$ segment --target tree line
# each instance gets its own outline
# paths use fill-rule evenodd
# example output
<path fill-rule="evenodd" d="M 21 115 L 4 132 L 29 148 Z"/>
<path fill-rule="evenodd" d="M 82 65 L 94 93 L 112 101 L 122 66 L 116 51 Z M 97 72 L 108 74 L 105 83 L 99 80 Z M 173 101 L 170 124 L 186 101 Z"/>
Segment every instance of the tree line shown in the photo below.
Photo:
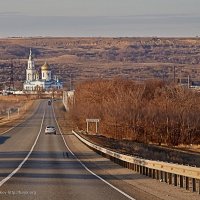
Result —
<path fill-rule="evenodd" d="M 181 144 L 200 144 L 200 94 L 197 92 L 183 87 L 179 85 L 172 84 L 168 84 L 164 82 L 155 80 L 149 81 L 142 83 L 135 82 L 131 80 L 127 80 L 120 78 L 110 80 L 89 80 L 83 83 L 77 85 L 73 102 L 70 107 L 71 107 L 70 112 L 74 123 L 78 129 L 86 130 L 86 118 L 96 118 L 100 119 L 99 128 L 99 133 L 107 137 L 121 140 L 124 139 L 145 143 L 168 144 L 166 145 L 175 146 Z M 95 130 L 95 126 L 90 124 L 90 130 L 94 132 Z"/>

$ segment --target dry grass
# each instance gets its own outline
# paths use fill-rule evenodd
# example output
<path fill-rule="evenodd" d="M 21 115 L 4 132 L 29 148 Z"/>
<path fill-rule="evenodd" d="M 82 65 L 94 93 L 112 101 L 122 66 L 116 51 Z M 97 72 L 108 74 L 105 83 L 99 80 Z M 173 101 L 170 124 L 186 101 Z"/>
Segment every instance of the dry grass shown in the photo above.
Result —
<path fill-rule="evenodd" d="M 10 97 L 1 97 L 0 100 L 1 104 L 0 105 L 2 115 L 0 115 L 0 134 L 14 126 L 15 126 L 20 123 L 31 114 L 34 108 L 34 101 L 32 100 L 26 101 L 23 97 L 19 97 L 19 98 L 8 96 Z M 11 104 L 12 106 L 12 108 L 19 108 L 20 110 L 19 114 L 18 115 L 18 110 L 16 110 L 10 114 L 10 118 L 8 120 L 7 110 L 11 108 Z M 5 110 L 4 114 L 2 110 L 2 105 L 4 105 L 3 109 L 5 109 Z"/>
<path fill-rule="evenodd" d="M 192 145 L 182 145 L 176 146 L 178 147 L 176 148 L 181 150 L 193 152 L 200 153 L 200 145 L 194 145 L 190 144 Z"/>
<path fill-rule="evenodd" d="M 4 116 L 3 115 L 7 114 L 8 109 L 11 109 L 11 112 L 13 109 L 13 112 L 17 112 L 17 109 L 20 108 L 20 109 L 24 107 L 25 107 L 25 106 L 28 102 L 27 98 L 24 96 L 14 96 L 10 95 L 12 96 L 0 96 L 0 116 Z"/>

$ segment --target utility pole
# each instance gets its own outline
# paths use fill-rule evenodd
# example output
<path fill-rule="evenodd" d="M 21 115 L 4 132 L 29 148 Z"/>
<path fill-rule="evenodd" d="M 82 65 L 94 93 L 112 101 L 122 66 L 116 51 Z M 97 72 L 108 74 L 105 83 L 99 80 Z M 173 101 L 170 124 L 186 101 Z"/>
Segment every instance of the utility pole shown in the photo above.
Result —
<path fill-rule="evenodd" d="M 72 74 L 70 72 L 70 92 L 72 89 Z"/>
<path fill-rule="evenodd" d="M 176 71 L 176 66 L 174 66 L 173 69 L 173 81 L 175 84 L 176 73 L 175 75 Z"/>
<path fill-rule="evenodd" d="M 182 83 L 182 67 L 180 70 L 180 75 L 179 80 L 180 86 Z"/>
<path fill-rule="evenodd" d="M 190 75 L 188 75 L 188 90 L 190 87 Z"/>

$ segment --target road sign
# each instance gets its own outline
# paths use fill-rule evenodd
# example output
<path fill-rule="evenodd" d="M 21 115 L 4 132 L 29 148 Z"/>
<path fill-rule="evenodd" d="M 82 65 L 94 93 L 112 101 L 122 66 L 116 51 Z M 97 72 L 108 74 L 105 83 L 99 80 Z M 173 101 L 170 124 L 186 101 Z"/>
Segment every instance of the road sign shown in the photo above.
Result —
<path fill-rule="evenodd" d="M 86 119 L 87 127 L 87 134 L 89 131 L 89 123 L 96 123 L 96 133 L 98 133 L 98 124 L 100 120 L 101 119 Z"/>
<path fill-rule="evenodd" d="M 95 123 L 101 121 L 98 119 L 86 119 L 86 122 L 91 122 Z"/>

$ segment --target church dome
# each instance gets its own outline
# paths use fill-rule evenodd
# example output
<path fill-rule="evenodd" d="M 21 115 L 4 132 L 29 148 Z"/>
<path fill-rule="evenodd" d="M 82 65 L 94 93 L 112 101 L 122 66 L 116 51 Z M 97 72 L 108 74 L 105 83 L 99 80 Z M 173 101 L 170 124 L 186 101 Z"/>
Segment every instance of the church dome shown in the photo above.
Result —
<path fill-rule="evenodd" d="M 50 69 L 50 67 L 48 63 L 46 61 L 45 63 L 41 68 L 42 71 L 49 71 Z"/>

